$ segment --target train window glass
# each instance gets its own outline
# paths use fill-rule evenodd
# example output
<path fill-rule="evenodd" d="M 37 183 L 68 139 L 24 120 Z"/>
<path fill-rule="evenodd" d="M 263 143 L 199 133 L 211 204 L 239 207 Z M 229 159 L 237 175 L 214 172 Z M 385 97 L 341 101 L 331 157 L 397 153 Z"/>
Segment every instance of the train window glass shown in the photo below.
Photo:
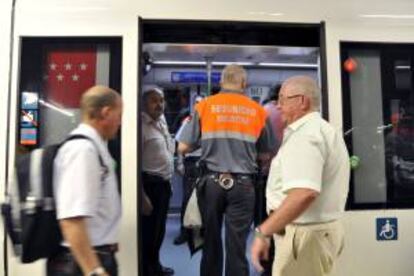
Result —
<path fill-rule="evenodd" d="M 350 194 L 348 201 L 348 208 L 353 209 L 400 208 L 412 208 L 414 204 L 414 95 L 412 84 L 413 77 L 414 45 L 359 43 L 345 42 L 341 44 L 343 100 L 344 135 L 349 149 L 355 163 L 353 167 Z"/>
<path fill-rule="evenodd" d="M 63 140 L 80 122 L 80 98 L 85 90 L 94 85 L 99 84 L 109 86 L 121 92 L 121 59 L 122 39 L 118 37 L 97 38 L 75 37 L 68 38 L 50 37 L 24 37 L 22 41 L 20 68 L 18 133 L 17 142 L 19 150 L 24 152 L 40 146 L 57 143 Z M 110 151 L 119 164 L 120 160 L 120 135 L 109 143 Z"/>
<path fill-rule="evenodd" d="M 411 88 L 411 66 L 409 58 L 408 60 L 396 60 L 394 63 L 394 70 L 395 84 L 395 88 L 398 90 L 405 90 L 409 91 Z"/>

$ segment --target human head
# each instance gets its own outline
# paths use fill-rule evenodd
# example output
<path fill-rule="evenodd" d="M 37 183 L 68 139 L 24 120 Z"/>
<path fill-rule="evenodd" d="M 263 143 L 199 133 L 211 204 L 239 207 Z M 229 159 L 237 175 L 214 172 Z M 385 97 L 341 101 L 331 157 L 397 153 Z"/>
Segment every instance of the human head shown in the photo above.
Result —
<path fill-rule="evenodd" d="M 237 90 L 242 91 L 246 88 L 247 84 L 247 74 L 243 67 L 235 64 L 230 64 L 232 65 L 227 65 L 222 71 L 220 84 L 222 89 Z"/>
<path fill-rule="evenodd" d="M 180 91 L 179 96 L 179 103 L 181 108 L 183 108 L 188 107 L 189 103 L 189 93 L 185 91 Z"/>
<path fill-rule="evenodd" d="M 272 88 L 269 93 L 269 95 L 263 102 L 263 104 L 267 104 L 267 103 L 271 102 L 275 104 L 276 104 L 277 100 L 278 100 L 279 94 L 281 88 L 281 84 L 278 84 Z"/>
<path fill-rule="evenodd" d="M 108 140 L 114 138 L 120 126 L 122 117 L 122 99 L 118 92 L 108 87 L 97 85 L 99 86 L 94 86 L 87 90 L 82 96 L 80 104 L 82 116 L 82 122 L 89 124 L 96 129 L 103 139 Z"/>
<path fill-rule="evenodd" d="M 295 121 L 310 112 L 319 110 L 320 96 L 320 91 L 318 86 L 315 80 L 307 76 L 295 76 L 290 78 L 283 82 L 280 92 L 279 96 L 278 107 L 280 109 L 283 118 L 287 124 L 293 123 Z"/>
<path fill-rule="evenodd" d="M 204 96 L 202 95 L 197 95 L 194 100 L 194 104 L 196 104 L 200 102 L 204 99 Z"/>
<path fill-rule="evenodd" d="M 210 95 L 212 96 L 218 94 L 220 91 L 220 87 L 218 86 L 214 86 L 211 88 Z"/>
<path fill-rule="evenodd" d="M 159 119 L 162 114 L 163 114 L 165 106 L 164 98 L 164 94 L 162 90 L 158 88 L 150 88 L 152 89 L 145 90 L 143 96 L 144 110 L 151 118 L 155 120 Z"/>

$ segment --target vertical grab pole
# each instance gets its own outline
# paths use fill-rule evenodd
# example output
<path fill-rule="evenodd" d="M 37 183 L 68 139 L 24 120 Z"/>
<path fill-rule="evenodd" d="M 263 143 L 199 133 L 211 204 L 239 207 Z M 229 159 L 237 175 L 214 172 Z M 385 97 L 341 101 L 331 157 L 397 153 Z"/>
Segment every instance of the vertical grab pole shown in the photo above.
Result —
<path fill-rule="evenodd" d="M 212 57 L 207 56 L 205 57 L 206 63 L 207 81 L 207 90 L 206 94 L 209 95 L 211 94 L 211 86 L 212 88 L 211 81 L 212 63 Z"/>

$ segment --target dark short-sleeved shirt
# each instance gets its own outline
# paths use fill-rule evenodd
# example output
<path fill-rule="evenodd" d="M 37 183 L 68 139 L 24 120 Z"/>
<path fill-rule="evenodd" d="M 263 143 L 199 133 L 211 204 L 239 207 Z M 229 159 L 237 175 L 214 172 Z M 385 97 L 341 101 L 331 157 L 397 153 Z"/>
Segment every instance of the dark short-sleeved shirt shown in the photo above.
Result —
<path fill-rule="evenodd" d="M 271 152 L 276 145 L 276 139 L 266 112 L 263 107 L 258 104 L 245 95 L 240 93 L 233 93 L 221 92 L 221 93 L 208 97 L 196 105 L 195 110 L 191 119 L 182 130 L 176 140 L 183 143 L 193 146 L 200 143 L 202 151 L 200 160 L 204 161 L 210 170 L 218 172 L 245 173 L 251 174 L 256 172 L 257 168 L 257 157 L 258 153 L 262 153 Z"/>

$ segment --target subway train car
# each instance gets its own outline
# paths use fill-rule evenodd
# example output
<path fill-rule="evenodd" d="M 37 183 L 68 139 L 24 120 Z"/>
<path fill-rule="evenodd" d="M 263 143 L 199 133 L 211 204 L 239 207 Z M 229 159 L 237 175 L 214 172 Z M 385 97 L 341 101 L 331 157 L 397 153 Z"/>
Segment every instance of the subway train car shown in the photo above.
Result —
<path fill-rule="evenodd" d="M 319 0 L 310 2 L 305 0 L 277 1 L 207 1 L 201 2 L 185 0 L 160 1 L 96 0 L 1 0 L 0 5 L 0 201 L 4 200 L 7 187 L 11 184 L 15 160 L 21 154 L 40 146 L 58 142 L 79 122 L 79 96 L 85 87 L 97 83 L 111 86 L 121 93 L 124 100 L 124 112 L 120 134 L 109 145 L 117 164 L 123 209 L 118 258 L 121 275 L 139 275 L 140 261 L 139 226 L 140 132 L 141 92 L 148 86 L 155 85 L 164 88 L 167 103 L 166 116 L 171 134 L 175 133 L 182 114 L 190 111 L 196 96 L 210 94 L 218 85 L 221 71 L 226 64 L 235 63 L 245 66 L 249 76 L 248 94 L 262 104 L 271 90 L 290 75 L 305 74 L 315 78 L 322 88 L 321 111 L 323 116 L 342 131 L 351 156 L 352 174 L 345 218 L 346 242 L 334 276 L 412 276 L 414 271 L 411 254 L 414 249 L 414 105 L 414 4 L 403 0 L 329 1 Z M 176 174 L 173 180 L 174 192 L 170 206 L 171 220 L 161 253 L 164 264 L 174 267 L 177 276 L 197 275 L 199 255 L 191 257 L 185 247 L 176 247 L 171 244 L 177 229 L 177 213 L 180 203 L 180 176 Z M 44 261 L 22 265 L 14 255 L 9 241 L 0 226 L 1 243 L 0 252 L 0 275 L 14 276 L 27 275 L 44 275 Z"/>

